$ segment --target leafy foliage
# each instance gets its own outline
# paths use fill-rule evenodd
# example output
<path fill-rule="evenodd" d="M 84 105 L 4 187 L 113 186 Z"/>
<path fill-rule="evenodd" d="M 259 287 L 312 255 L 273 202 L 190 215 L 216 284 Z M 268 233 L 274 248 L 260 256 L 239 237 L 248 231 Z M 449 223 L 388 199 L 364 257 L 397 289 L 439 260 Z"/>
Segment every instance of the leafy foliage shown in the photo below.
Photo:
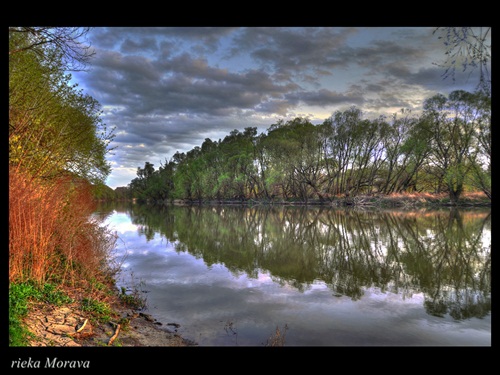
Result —
<path fill-rule="evenodd" d="M 148 161 L 143 168 L 138 168 L 138 176 L 128 187 L 137 198 L 154 201 L 176 199 L 200 200 L 297 199 L 306 202 L 311 199 L 332 200 L 339 196 L 353 196 L 366 193 L 388 194 L 412 191 L 427 192 L 449 192 L 452 202 L 456 202 L 464 190 L 481 190 L 491 197 L 490 167 L 491 151 L 491 98 L 482 91 L 472 93 L 456 90 L 447 97 L 440 94 L 427 99 L 424 104 L 425 112 L 419 116 L 412 115 L 410 111 L 404 110 L 390 118 L 365 119 L 361 110 L 355 107 L 336 112 L 321 124 L 315 125 L 303 117 L 287 121 L 281 120 L 270 126 L 266 133 L 257 134 L 256 128 L 246 128 L 244 132 L 234 130 L 222 140 L 216 141 L 207 138 L 200 147 L 196 147 L 186 153 L 176 153 L 166 166 L 156 171 Z"/>
<path fill-rule="evenodd" d="M 103 183 L 111 169 L 105 158 L 106 154 L 111 151 L 109 144 L 114 137 L 113 130 L 109 131 L 100 118 L 101 110 L 98 102 L 78 89 L 76 84 L 71 85 L 71 75 L 66 73 L 68 67 L 68 49 L 76 48 L 74 44 L 63 49 L 63 39 L 55 39 L 60 43 L 48 43 L 38 33 L 49 33 L 49 29 L 9 29 L 9 163 L 30 172 L 31 176 L 52 179 L 60 176 L 63 171 L 68 171 L 95 184 Z M 40 37 L 43 41 L 37 42 Z"/>

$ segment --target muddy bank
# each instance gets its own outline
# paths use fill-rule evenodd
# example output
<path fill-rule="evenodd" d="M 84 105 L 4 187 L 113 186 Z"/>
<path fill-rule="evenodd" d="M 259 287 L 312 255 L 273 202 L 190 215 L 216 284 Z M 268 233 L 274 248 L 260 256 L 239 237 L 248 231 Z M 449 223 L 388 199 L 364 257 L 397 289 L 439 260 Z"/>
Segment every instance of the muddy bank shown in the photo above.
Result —
<path fill-rule="evenodd" d="M 182 338 L 177 332 L 178 324 L 174 322 L 159 322 L 148 314 L 134 310 L 121 303 L 117 297 L 112 305 L 113 311 L 110 321 L 104 322 L 96 320 L 87 312 L 81 310 L 76 302 L 62 306 L 56 306 L 45 303 L 38 303 L 33 306 L 24 321 L 27 327 L 33 335 L 30 339 L 30 346 L 37 347 L 55 346 L 64 347 L 99 347 L 116 346 L 120 347 L 133 346 L 153 346 L 162 347 L 197 346 L 195 342 Z"/>

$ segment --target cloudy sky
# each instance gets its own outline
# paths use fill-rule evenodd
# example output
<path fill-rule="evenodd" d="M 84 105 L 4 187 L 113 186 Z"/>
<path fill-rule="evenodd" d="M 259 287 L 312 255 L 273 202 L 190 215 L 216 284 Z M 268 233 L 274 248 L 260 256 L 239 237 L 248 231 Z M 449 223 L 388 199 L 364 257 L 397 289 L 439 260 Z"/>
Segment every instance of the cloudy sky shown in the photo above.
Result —
<path fill-rule="evenodd" d="M 102 104 L 104 122 L 110 128 L 115 127 L 115 138 L 111 146 L 116 147 L 108 158 L 113 170 L 107 181 L 109 187 L 127 186 L 134 177 L 138 167 L 143 167 L 146 161 L 153 163 L 156 169 L 169 160 L 177 151 L 186 152 L 202 144 L 206 137 L 218 142 L 235 129 L 242 131 L 247 127 L 257 127 L 259 133 L 264 132 L 279 119 L 290 120 L 296 117 L 308 118 L 314 124 L 321 123 L 336 111 L 355 106 L 362 110 L 366 118 L 390 115 L 404 108 L 419 113 L 424 100 L 438 92 L 445 94 L 458 89 L 473 90 L 478 81 L 476 76 L 459 75 L 455 81 L 443 78 L 444 69 L 435 64 L 444 63 L 444 45 L 432 27 L 293 27 L 289 28 L 269 27 L 131 27 L 94 27 L 86 37 L 96 52 L 86 72 L 72 72 L 74 82 Z"/>

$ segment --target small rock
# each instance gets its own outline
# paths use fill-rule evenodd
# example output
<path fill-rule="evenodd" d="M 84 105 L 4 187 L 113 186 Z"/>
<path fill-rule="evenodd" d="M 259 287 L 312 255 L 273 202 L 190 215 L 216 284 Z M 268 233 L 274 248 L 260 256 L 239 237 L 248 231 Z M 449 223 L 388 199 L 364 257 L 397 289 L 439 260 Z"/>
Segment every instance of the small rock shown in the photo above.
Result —
<path fill-rule="evenodd" d="M 58 312 L 59 314 L 63 314 L 68 315 L 72 313 L 72 310 L 70 308 L 66 307 L 63 307 L 59 308 Z"/>
<path fill-rule="evenodd" d="M 71 347 L 80 347 L 81 345 L 72 340 L 68 340 L 64 345 L 64 346 Z"/>
<path fill-rule="evenodd" d="M 138 314 L 147 320 L 147 321 L 154 322 L 155 320 L 151 315 L 143 313 Z"/>
<path fill-rule="evenodd" d="M 62 324 L 53 324 L 48 327 L 47 326 L 47 331 L 56 334 L 60 335 L 69 334 L 75 333 L 75 329 L 74 327 Z"/>

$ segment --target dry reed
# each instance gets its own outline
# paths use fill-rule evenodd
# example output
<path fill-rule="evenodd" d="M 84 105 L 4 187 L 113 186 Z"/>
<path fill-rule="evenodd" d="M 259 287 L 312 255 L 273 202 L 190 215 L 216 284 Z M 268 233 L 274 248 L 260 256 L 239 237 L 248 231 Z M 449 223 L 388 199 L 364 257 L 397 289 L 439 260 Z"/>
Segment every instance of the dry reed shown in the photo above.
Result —
<path fill-rule="evenodd" d="M 285 340 L 286 332 L 288 329 L 288 325 L 287 327 L 286 323 L 283 329 L 281 331 L 277 325 L 275 332 L 267 341 L 267 342 L 266 346 L 279 347 L 284 346 L 285 344 Z"/>
<path fill-rule="evenodd" d="M 104 268 L 110 248 L 115 244 L 106 234 L 104 229 L 90 219 L 94 206 L 90 188 L 87 184 L 73 181 L 69 175 L 56 180 L 46 181 L 31 178 L 28 173 L 23 173 L 13 167 L 9 171 L 9 280 L 18 282 L 30 280 L 41 283 L 51 280 L 74 282 L 83 276 L 87 276 L 97 273 Z"/>

